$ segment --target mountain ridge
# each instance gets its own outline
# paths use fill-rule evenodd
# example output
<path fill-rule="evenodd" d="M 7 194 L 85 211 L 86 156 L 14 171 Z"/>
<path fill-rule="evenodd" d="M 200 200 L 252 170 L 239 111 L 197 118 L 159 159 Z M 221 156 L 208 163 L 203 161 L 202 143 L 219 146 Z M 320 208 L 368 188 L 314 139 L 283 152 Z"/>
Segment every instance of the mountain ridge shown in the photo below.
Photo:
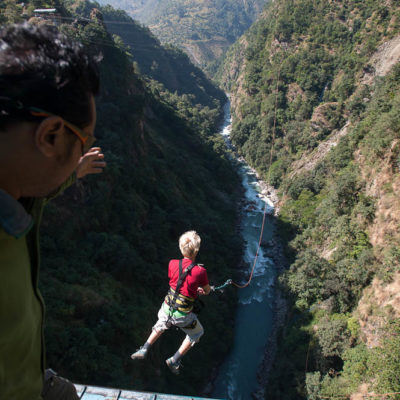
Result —
<path fill-rule="evenodd" d="M 101 4 L 111 3 L 114 7 L 123 9 L 134 18 L 147 25 L 154 34 L 164 43 L 170 43 L 183 49 L 196 64 L 204 68 L 210 65 L 222 56 L 230 45 L 248 28 L 262 10 L 266 0 L 181 0 L 167 0 L 162 2 L 158 0 L 136 1 L 116 0 L 100 0 Z"/>

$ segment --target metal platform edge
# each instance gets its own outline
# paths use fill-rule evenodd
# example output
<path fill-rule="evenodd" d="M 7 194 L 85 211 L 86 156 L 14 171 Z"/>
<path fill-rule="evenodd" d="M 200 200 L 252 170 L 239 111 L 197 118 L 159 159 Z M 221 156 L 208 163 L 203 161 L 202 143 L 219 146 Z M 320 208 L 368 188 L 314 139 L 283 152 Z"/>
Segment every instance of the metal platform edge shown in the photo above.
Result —
<path fill-rule="evenodd" d="M 201 397 L 185 396 L 180 395 L 133 391 L 120 389 L 99 387 L 79 384 L 74 384 L 76 388 L 78 395 L 81 400 L 226 400 L 224 399 L 213 399 Z"/>

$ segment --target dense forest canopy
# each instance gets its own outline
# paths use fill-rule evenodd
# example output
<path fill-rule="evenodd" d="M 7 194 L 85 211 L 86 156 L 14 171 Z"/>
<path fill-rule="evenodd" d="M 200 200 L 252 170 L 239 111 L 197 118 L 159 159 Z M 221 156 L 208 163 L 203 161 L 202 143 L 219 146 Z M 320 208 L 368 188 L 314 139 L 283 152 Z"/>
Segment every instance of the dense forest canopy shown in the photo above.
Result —
<path fill-rule="evenodd" d="M 134 55 L 120 37 L 109 32 L 103 20 L 114 12 L 110 9 L 93 9 L 93 3 L 82 1 L 0 1 L 3 12 L 0 16 L 2 24 L 25 20 L 40 24 L 53 22 L 32 14 L 35 7 L 56 7 L 59 15 L 56 21 L 61 31 L 88 45 L 88 51 L 104 55 L 101 64 L 101 92 L 96 101 L 98 118 L 96 130 L 99 145 L 103 149 L 108 166 L 102 175 L 90 177 L 68 189 L 63 196 L 49 205 L 45 212 L 41 235 L 42 255 L 41 287 L 47 306 L 46 340 L 48 365 L 75 382 L 96 385 L 172 393 L 197 394 L 202 391 L 211 371 L 226 354 L 232 339 L 232 317 L 235 301 L 233 291 L 206 299 L 207 312 L 200 316 L 206 331 L 203 340 L 187 357 L 188 368 L 183 371 L 179 380 L 174 379 L 163 361 L 174 353 L 183 337 L 178 334 L 166 334 L 154 348 L 148 360 L 136 364 L 129 356 L 145 339 L 156 320 L 156 314 L 168 287 L 167 268 L 169 259 L 179 257 L 178 236 L 188 229 L 197 229 L 203 241 L 198 261 L 206 265 L 211 282 L 219 282 L 232 275 L 241 257 L 242 242 L 236 230 L 239 180 L 221 145 L 222 140 L 215 136 L 220 117 L 220 106 L 224 99 L 220 91 L 203 77 L 203 93 L 181 94 L 167 90 L 169 82 L 157 81 L 157 76 L 142 75 L 133 60 Z M 186 81 L 195 70 L 183 56 L 157 45 L 168 63 L 168 57 L 181 57 L 187 67 L 176 72 Z M 142 38 L 150 43 L 155 39 L 142 29 Z M 129 26 L 136 32 L 138 26 L 133 23 L 124 29 L 127 36 Z M 215 338 L 222 336 L 224 340 L 216 344 Z M 160 57 L 154 50 L 154 59 Z"/>
<path fill-rule="evenodd" d="M 279 231 L 286 244 L 286 253 L 290 267 L 280 279 L 280 284 L 292 307 L 279 341 L 279 350 L 267 389 L 267 398 L 282 399 L 316 398 L 338 395 L 347 396 L 358 391 L 381 393 L 399 391 L 400 317 L 399 299 L 395 289 L 399 283 L 399 219 L 400 205 L 395 194 L 399 185 L 400 93 L 400 1 L 281 0 L 273 2 L 267 7 L 263 15 L 230 50 L 218 74 L 220 81 L 231 94 L 234 116 L 232 138 L 239 152 L 267 179 L 279 190 L 281 201 Z M 272 148 L 273 164 L 269 165 L 267 156 Z"/>

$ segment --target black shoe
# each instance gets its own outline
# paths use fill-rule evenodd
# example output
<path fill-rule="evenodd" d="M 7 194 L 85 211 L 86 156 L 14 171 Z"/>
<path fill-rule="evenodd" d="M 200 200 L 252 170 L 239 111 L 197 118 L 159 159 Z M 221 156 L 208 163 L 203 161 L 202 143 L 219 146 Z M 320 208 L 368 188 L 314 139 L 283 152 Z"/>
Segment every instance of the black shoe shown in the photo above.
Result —
<path fill-rule="evenodd" d="M 180 367 L 181 365 L 180 361 L 176 362 L 176 364 L 173 360 L 173 357 L 172 357 L 168 359 L 167 358 L 166 363 L 172 373 L 176 375 L 179 375 L 180 371 Z"/>
<path fill-rule="evenodd" d="M 136 351 L 136 352 L 131 355 L 131 357 L 133 360 L 138 359 L 142 359 L 146 358 L 148 350 L 141 347 L 141 348 Z"/>

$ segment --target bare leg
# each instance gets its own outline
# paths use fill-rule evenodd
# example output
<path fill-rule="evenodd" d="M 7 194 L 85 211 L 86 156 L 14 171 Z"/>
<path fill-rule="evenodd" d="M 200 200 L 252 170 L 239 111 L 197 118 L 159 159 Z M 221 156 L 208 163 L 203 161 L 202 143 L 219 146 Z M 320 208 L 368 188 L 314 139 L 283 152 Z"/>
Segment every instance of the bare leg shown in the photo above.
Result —
<path fill-rule="evenodd" d="M 182 356 L 186 354 L 190 349 L 192 346 L 192 342 L 186 338 L 185 338 L 180 347 L 178 351 L 181 355 Z"/>
<path fill-rule="evenodd" d="M 157 340 L 163 333 L 163 331 L 159 331 L 153 330 L 152 331 L 150 335 L 147 340 L 147 341 L 150 345 L 154 344 Z"/>

